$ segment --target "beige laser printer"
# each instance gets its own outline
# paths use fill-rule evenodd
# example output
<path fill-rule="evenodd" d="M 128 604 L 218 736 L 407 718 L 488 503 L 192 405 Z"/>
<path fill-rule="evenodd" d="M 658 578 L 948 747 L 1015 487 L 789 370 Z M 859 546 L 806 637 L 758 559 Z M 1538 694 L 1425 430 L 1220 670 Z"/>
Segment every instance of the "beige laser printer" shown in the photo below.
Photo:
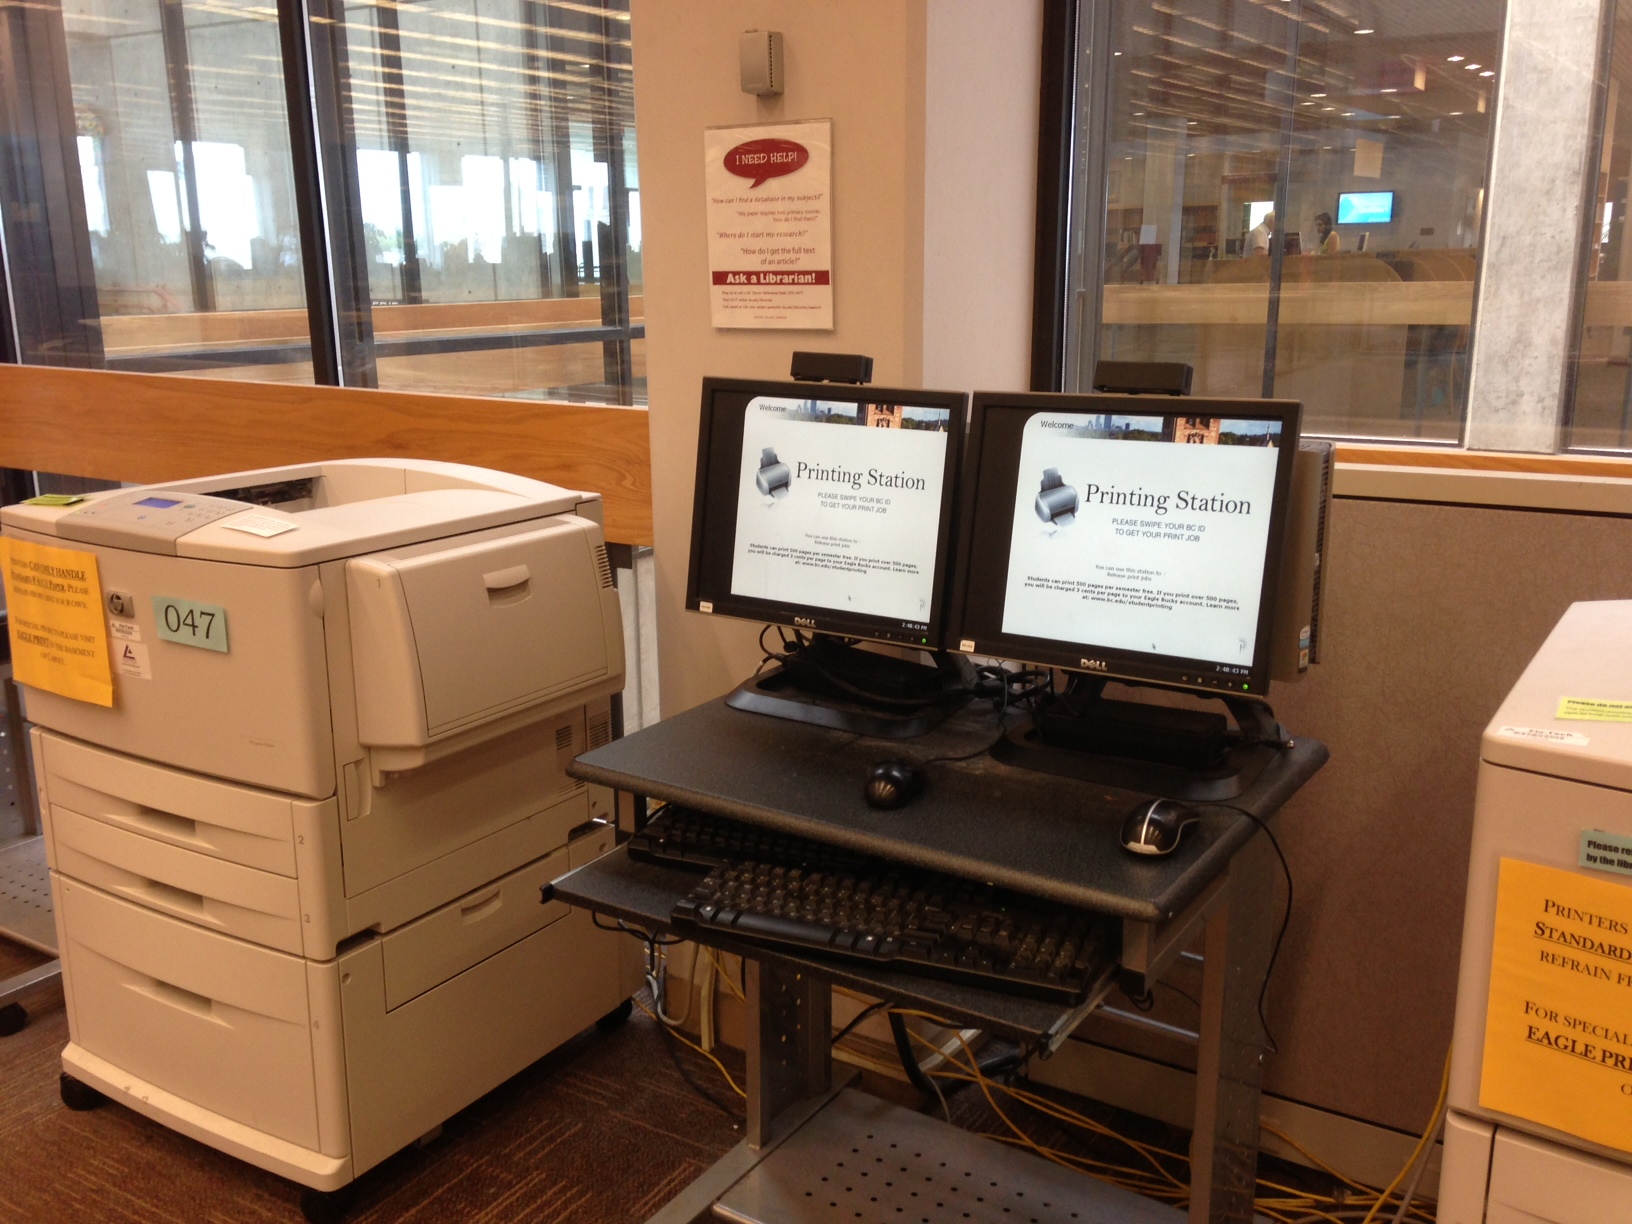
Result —
<path fill-rule="evenodd" d="M 321 1192 L 336 1190 L 590 1024 L 622 1015 L 635 984 L 616 939 L 561 902 L 541 903 L 541 886 L 613 846 L 612 794 L 566 777 L 567 762 L 612 737 L 611 696 L 623 688 L 624 662 L 618 599 L 601 531 L 599 497 L 496 472 L 415 460 L 357 460 L 286 467 L 99 494 L 70 507 L 6 506 L 0 516 L 7 538 L 95 554 L 114 669 L 111 709 L 30 687 L 24 690 L 54 898 L 71 1040 L 63 1054 L 65 1101 L 85 1105 L 99 1092 L 196 1139 Z"/>
<path fill-rule="evenodd" d="M 1632 601 L 1596 601 L 1571 604 L 1507 696 L 1483 735 L 1475 805 L 1437 1216 L 1442 1224 L 1620 1224 L 1632 1214 L 1632 974 L 1627 962 L 1632 916 L 1632 871 L 1620 847 L 1632 846 L 1632 727 L 1621 709 L 1632 688 Z M 1609 711 L 1569 709 L 1567 705 L 1608 705 Z"/>

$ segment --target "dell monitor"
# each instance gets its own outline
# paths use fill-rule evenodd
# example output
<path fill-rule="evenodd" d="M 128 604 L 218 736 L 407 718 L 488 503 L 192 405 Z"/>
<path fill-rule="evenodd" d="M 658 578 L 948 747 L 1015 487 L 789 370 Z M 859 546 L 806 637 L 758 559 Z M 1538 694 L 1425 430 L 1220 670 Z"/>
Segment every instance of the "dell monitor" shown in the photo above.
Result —
<path fill-rule="evenodd" d="M 1223 716 L 1147 708 L 1113 710 L 1099 699 L 1099 680 L 1114 679 L 1225 697 L 1243 732 L 1274 727 L 1263 706 L 1272 672 L 1276 594 L 1301 413 L 1297 402 L 1096 395 L 977 393 L 973 401 L 948 644 L 960 652 L 1057 667 L 1090 679 L 1090 700 L 1064 703 L 1053 711 L 1056 739 L 1132 756 L 1168 754 L 1176 766 L 1218 758 L 1226 725 Z"/>
<path fill-rule="evenodd" d="M 967 403 L 965 394 L 846 385 L 708 378 L 704 381 L 687 602 L 688 609 L 777 625 L 788 649 L 774 651 L 782 665 L 745 683 L 729 700 L 739 707 L 885 736 L 920 733 L 945 709 L 955 669 L 911 663 L 853 646 L 858 639 L 936 652 L 943 636 L 955 490 Z"/>

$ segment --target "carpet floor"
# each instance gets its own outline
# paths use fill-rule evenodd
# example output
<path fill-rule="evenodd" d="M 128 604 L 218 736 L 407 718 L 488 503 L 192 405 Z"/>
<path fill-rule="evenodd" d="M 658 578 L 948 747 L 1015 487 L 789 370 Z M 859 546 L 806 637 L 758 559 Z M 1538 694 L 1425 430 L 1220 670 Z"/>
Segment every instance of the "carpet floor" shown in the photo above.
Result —
<path fill-rule="evenodd" d="M 707 1059 L 674 1041 L 638 1008 L 626 1025 L 606 1035 L 590 1029 L 451 1118 L 437 1139 L 398 1153 L 359 1179 L 347 1224 L 537 1222 L 541 1224 L 639 1224 L 741 1139 L 742 1106 Z M 302 1220 L 300 1188 L 113 1104 L 75 1113 L 59 1101 L 59 1054 L 69 1035 L 60 992 L 52 990 L 30 1001 L 28 1026 L 0 1042 L 0 1222 L 186 1222 L 292 1224 Z M 1028 1106 L 1004 1099 L 1003 1112 L 1041 1146 L 1113 1166 L 1153 1167 L 1113 1137 L 1086 1134 Z M 1033 1086 L 1038 1093 L 1160 1151 L 1180 1153 L 1189 1145 L 1186 1131 L 1065 1093 Z M 1009 1137 L 1008 1125 L 975 1087 L 953 1093 L 948 1085 L 947 1116 L 963 1130 Z M 1325 1195 L 1338 1188 L 1326 1175 L 1264 1157 L 1259 1172 Z M 920 1102 L 906 1085 L 865 1075 L 859 1086 L 940 1116 L 940 1102 Z M 38 954 L 0 940 L 0 979 L 40 961 Z M 742 1082 L 742 1055 L 721 1050 L 726 1067 Z M 1188 1174 L 1179 1161 L 1161 1161 L 1181 1179 Z"/>
<path fill-rule="evenodd" d="M 610 1035 L 589 1032 L 514 1077 L 451 1119 L 438 1140 L 399 1153 L 361 1177 L 348 1219 L 356 1224 L 527 1221 L 543 1224 L 626 1224 L 646 1218 L 740 1139 L 740 1124 L 703 1099 L 679 1073 L 656 1023 L 637 1010 L 627 1025 Z M 60 1104 L 58 1054 L 69 1036 L 60 993 L 50 991 L 30 1003 L 28 1027 L 0 1042 L 0 1221 L 207 1222 L 300 1222 L 299 1188 L 116 1105 L 75 1113 Z M 0 978 L 44 959 L 0 941 Z M 683 1048 L 678 1052 L 688 1075 L 719 1088 L 718 1072 L 701 1057 Z"/>

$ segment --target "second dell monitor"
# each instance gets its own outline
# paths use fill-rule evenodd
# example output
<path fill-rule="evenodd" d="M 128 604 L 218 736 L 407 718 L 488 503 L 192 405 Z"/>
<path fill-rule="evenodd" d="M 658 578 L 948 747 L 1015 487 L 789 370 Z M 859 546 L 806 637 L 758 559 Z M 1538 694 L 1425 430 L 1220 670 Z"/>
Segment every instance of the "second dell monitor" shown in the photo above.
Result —
<path fill-rule="evenodd" d="M 1297 450 L 1299 408 L 1292 402 L 980 393 L 974 399 L 962 502 L 950 644 L 962 651 L 1115 676 L 1262 697 L 1268 689 L 1273 604 L 1292 454 Z"/>

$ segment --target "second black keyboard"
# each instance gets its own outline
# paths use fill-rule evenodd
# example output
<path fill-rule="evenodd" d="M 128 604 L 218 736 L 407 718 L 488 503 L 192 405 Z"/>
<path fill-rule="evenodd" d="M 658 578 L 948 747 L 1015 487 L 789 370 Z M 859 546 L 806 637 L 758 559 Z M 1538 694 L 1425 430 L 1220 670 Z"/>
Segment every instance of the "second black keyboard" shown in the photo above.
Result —
<path fill-rule="evenodd" d="M 1065 1003 L 1077 1003 L 1116 955 L 1119 926 L 1113 919 L 936 872 L 919 870 L 671 805 L 629 846 L 633 857 L 709 870 L 690 895 L 676 904 L 670 916 L 677 928 L 711 929 L 738 938 L 822 957 L 851 961 Z"/>

